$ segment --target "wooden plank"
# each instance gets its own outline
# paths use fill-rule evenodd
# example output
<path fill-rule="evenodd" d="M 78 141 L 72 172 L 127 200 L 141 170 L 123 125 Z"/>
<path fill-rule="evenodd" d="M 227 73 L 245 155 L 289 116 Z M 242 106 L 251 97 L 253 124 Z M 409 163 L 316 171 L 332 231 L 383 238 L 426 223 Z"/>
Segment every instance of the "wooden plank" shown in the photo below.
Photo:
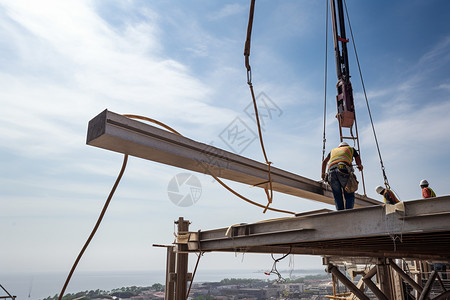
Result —
<path fill-rule="evenodd" d="M 268 175 L 268 168 L 266 164 L 202 143 L 190 139 L 124 116 L 105 110 L 89 122 L 87 137 L 87 144 L 93 146 L 146 159 L 192 171 L 208 174 L 213 174 L 218 177 L 249 185 L 254 185 L 260 187 L 267 187 Z M 334 205 L 334 199 L 331 191 L 326 184 L 303 177 L 272 166 L 271 171 L 273 190 L 277 192 L 293 195 L 302 198 Z M 355 193 L 355 207 L 381 205 L 379 201 Z"/>

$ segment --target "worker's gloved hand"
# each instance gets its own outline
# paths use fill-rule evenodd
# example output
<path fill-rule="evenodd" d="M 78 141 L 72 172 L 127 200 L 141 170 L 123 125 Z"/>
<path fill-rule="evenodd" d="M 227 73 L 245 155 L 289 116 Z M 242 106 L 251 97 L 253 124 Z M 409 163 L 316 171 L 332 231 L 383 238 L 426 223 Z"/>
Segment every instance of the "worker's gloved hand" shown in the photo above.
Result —
<path fill-rule="evenodd" d="M 322 179 L 322 180 L 327 181 L 328 178 L 327 173 L 322 173 L 322 177 L 321 175 Z"/>
<path fill-rule="evenodd" d="M 362 165 L 358 165 L 357 167 L 359 171 L 362 171 L 363 170 L 363 166 Z"/>

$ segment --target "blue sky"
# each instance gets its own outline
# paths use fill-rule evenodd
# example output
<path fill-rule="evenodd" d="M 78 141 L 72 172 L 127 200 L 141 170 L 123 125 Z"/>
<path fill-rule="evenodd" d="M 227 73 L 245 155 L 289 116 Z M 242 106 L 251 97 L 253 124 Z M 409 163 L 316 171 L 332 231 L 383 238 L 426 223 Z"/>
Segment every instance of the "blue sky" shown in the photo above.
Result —
<path fill-rule="evenodd" d="M 0 132 L 1 146 L 0 205 L 0 232 L 3 242 L 0 266 L 3 272 L 68 271 L 93 226 L 121 166 L 122 155 L 85 145 L 87 122 L 106 108 L 114 112 L 144 115 L 166 123 L 190 138 L 229 150 L 219 134 L 238 117 L 256 131 L 255 123 L 244 113 L 251 100 L 247 85 L 243 53 L 249 6 L 249 1 L 4 1 L 0 2 Z M 450 194 L 447 172 L 448 168 L 450 93 L 450 2 L 442 0 L 426 1 L 349 1 L 348 7 L 367 92 L 389 181 L 402 200 L 420 199 L 419 180 L 427 178 L 438 195 Z M 275 166 L 319 181 L 322 151 L 325 39 L 325 1 L 257 1 L 250 58 L 255 94 L 265 93 L 283 112 L 267 121 L 264 132 L 267 154 Z M 202 185 L 202 196 L 194 206 L 176 207 L 167 196 L 168 182 L 183 170 L 131 157 L 127 169 L 100 229 L 79 266 L 80 271 L 147 270 L 164 268 L 165 250 L 152 248 L 152 243 L 167 244 L 173 243 L 173 221 L 182 216 L 191 221 L 191 230 L 209 229 L 282 216 L 276 213 L 262 214 L 261 210 L 239 200 L 205 175 L 196 174 Z M 373 189 L 383 181 L 352 48 L 350 62 L 368 196 L 378 198 Z M 199 268 L 271 269 L 271 255 L 236 255 L 208 254 Z M 329 34 L 328 62 L 327 151 L 337 144 L 338 137 L 334 102 L 336 78 L 331 36 Z M 333 207 L 276 193 L 273 206 L 298 212 Z M 261 203 L 266 201 L 262 190 L 231 183 L 236 189 Z M 296 257 L 298 268 L 321 268 L 320 257 Z M 258 143 L 254 142 L 241 154 L 263 162 Z"/>

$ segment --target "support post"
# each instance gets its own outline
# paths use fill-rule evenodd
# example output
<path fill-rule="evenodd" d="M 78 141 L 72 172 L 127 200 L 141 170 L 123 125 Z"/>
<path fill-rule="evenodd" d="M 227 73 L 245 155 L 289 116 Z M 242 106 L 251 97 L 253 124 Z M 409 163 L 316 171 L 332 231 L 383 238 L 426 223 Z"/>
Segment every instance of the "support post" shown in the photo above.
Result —
<path fill-rule="evenodd" d="M 404 280 L 409 284 L 420 294 L 423 290 L 423 288 L 409 276 L 392 260 L 394 259 L 389 259 L 390 266 L 391 266 L 393 270 L 397 272 L 403 280 Z"/>
<path fill-rule="evenodd" d="M 186 300 L 188 272 L 188 253 L 183 251 L 189 250 L 187 244 L 177 242 L 176 265 L 176 272 L 177 276 L 176 281 L 175 300 Z M 178 237 L 182 236 L 187 234 L 189 230 L 189 221 L 184 219 L 183 217 L 180 217 L 176 223 L 178 226 Z"/>
<path fill-rule="evenodd" d="M 332 274 L 333 286 L 333 296 L 336 296 L 337 294 L 337 290 L 336 286 L 337 284 L 336 280 L 337 280 L 335 276 L 333 275 Z"/>
<path fill-rule="evenodd" d="M 174 278 L 176 274 L 175 273 L 175 265 L 176 259 L 174 250 L 175 246 L 169 246 L 165 248 L 167 249 L 166 265 L 166 271 L 165 292 L 165 300 L 175 300 L 175 286 L 176 278 Z"/>
<path fill-rule="evenodd" d="M 377 262 L 377 273 L 381 290 L 385 296 L 386 294 L 389 299 L 392 299 L 391 281 L 390 271 L 386 262 L 384 258 L 379 258 Z"/>
<path fill-rule="evenodd" d="M 433 285 L 434 280 L 436 279 L 437 273 L 436 271 L 432 271 L 428 280 L 423 290 L 418 299 L 419 300 L 424 300 L 428 298 L 430 292 Z"/>
<path fill-rule="evenodd" d="M 328 267 L 328 272 L 331 273 L 340 281 L 355 295 L 361 300 L 370 300 L 367 296 L 352 283 L 345 275 L 340 272 L 336 266 L 329 264 Z"/>
<path fill-rule="evenodd" d="M 437 277 L 438 281 L 443 291 L 444 292 L 446 292 L 447 291 L 443 282 L 438 272 Z"/>
<path fill-rule="evenodd" d="M 375 266 L 364 276 L 362 280 L 363 280 L 364 284 L 376 295 L 377 299 L 385 300 L 389 300 L 389 299 L 377 286 L 372 280 L 372 278 L 376 273 L 377 275 L 377 267 Z"/>

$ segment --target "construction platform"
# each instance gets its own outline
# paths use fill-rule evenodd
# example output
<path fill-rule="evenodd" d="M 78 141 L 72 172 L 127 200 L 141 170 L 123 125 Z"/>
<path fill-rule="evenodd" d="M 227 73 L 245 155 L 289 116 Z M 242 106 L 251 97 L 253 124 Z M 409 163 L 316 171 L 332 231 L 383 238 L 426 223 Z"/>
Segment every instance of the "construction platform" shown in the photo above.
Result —
<path fill-rule="evenodd" d="M 189 221 L 180 218 L 177 222 L 178 230 L 175 245 L 167 246 L 166 289 L 165 299 L 185 300 L 188 296 L 187 281 L 193 281 L 192 274 L 188 273 L 188 253 L 220 252 L 271 253 L 321 255 L 334 282 L 341 282 L 351 291 L 350 296 L 365 300 L 371 299 L 367 294 L 368 289 L 379 299 L 414 299 L 425 300 L 432 294 L 433 284 L 439 281 L 441 288 L 434 299 L 439 300 L 450 298 L 450 292 L 446 289 L 441 276 L 436 270 L 428 271 L 433 262 L 450 262 L 450 196 L 402 202 L 395 205 L 385 205 L 374 199 L 356 194 L 355 209 L 343 211 L 323 210 L 297 214 L 293 217 L 283 218 L 208 230 L 189 231 Z M 269 174 L 267 165 L 209 145 L 197 142 L 187 138 L 105 110 L 89 122 L 87 138 L 87 144 L 181 168 L 268 189 Z M 325 183 L 309 179 L 271 166 L 270 172 L 273 190 L 302 198 L 334 205 L 333 194 Z M 361 261 L 374 266 L 361 271 L 362 277 L 357 286 L 339 271 L 338 265 L 341 260 Z M 408 267 L 399 267 L 397 258 L 404 262 L 408 259 L 414 261 L 417 272 L 413 274 Z M 371 278 L 377 274 L 377 285 Z M 334 294 L 332 299 L 343 299 Z"/>
<path fill-rule="evenodd" d="M 420 200 L 406 201 L 396 205 L 375 206 L 343 211 L 333 211 L 303 215 L 275 220 L 262 221 L 257 223 L 234 225 L 227 228 L 204 230 L 189 233 L 188 250 L 193 251 L 221 251 L 267 253 L 281 253 L 344 256 L 382 257 L 439 260 L 450 261 L 450 196 L 446 196 Z"/>
<path fill-rule="evenodd" d="M 342 297 L 334 291 L 330 299 L 383 299 L 417 299 L 422 300 L 431 298 L 437 300 L 450 299 L 449 283 L 446 273 L 439 272 L 432 267 L 435 262 L 450 263 L 450 196 L 425 199 L 402 202 L 398 204 L 367 207 L 343 211 L 323 211 L 306 213 L 293 217 L 264 221 L 248 224 L 240 224 L 218 229 L 189 231 L 189 222 L 180 217 L 179 228 L 175 245 L 168 248 L 167 259 L 168 263 L 166 284 L 168 299 L 180 299 L 175 295 L 185 295 L 185 289 L 176 293 L 174 284 L 189 277 L 185 268 L 184 275 L 169 266 L 169 262 L 187 266 L 187 252 L 225 252 L 297 254 L 320 255 L 333 279 L 333 287 L 342 283 L 349 291 L 347 296 Z M 339 269 L 339 265 L 351 266 L 361 277 L 356 284 Z M 170 274 L 177 274 L 176 280 L 171 279 Z M 358 265 L 364 266 L 358 270 Z M 410 261 L 410 267 L 406 261 Z"/>

